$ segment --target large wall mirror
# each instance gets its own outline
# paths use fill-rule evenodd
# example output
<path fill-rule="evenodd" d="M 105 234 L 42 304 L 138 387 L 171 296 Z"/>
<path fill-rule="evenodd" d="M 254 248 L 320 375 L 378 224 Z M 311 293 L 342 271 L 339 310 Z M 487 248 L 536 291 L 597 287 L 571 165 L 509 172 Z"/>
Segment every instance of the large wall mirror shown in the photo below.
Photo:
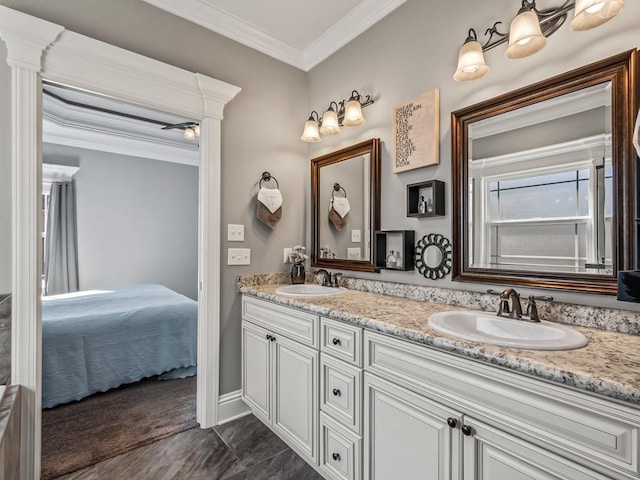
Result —
<path fill-rule="evenodd" d="M 312 159 L 311 164 L 312 202 L 312 266 L 370 272 L 375 270 L 373 258 L 375 231 L 380 228 L 380 139 L 373 139 Z"/>
<path fill-rule="evenodd" d="M 453 280 L 509 284 L 615 294 L 617 271 L 635 268 L 636 247 L 635 243 L 636 181 L 637 168 L 632 141 L 633 122 L 637 106 L 637 52 L 633 50 L 539 83 L 452 113 L 452 161 L 454 192 L 453 228 L 454 246 Z"/>

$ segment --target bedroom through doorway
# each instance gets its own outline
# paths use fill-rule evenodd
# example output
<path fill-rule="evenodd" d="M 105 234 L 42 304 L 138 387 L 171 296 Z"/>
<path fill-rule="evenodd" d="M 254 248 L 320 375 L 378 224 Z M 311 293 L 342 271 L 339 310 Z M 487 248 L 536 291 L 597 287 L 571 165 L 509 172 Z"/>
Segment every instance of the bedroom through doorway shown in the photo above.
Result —
<path fill-rule="evenodd" d="M 149 443 L 196 426 L 196 376 L 198 296 L 198 204 L 199 166 L 198 125 L 194 120 L 160 112 L 83 91 L 45 82 L 43 90 L 42 292 L 42 479 L 56 478 Z"/>

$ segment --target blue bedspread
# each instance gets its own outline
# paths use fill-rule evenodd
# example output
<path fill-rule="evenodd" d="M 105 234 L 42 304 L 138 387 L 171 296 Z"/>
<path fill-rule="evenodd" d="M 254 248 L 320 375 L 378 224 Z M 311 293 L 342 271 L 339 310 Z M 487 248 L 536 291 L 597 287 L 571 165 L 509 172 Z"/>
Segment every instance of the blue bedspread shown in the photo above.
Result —
<path fill-rule="evenodd" d="M 197 334 L 197 303 L 161 285 L 137 285 L 105 291 L 92 291 L 42 298 L 43 336 L 42 382 L 43 392 L 42 405 L 46 408 L 75 400 L 150 376 L 166 373 L 167 379 L 195 375 Z"/>

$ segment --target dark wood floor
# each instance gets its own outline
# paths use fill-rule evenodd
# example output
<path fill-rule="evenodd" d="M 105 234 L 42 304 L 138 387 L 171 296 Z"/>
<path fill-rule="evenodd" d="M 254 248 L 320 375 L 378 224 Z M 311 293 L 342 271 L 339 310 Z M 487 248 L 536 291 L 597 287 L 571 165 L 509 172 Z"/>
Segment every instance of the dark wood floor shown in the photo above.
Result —
<path fill-rule="evenodd" d="M 143 480 L 177 480 L 181 479 L 200 480 L 321 480 L 322 478 L 284 443 L 254 416 L 250 415 L 224 425 L 210 429 L 195 429 L 189 430 L 107 460 L 79 472 L 60 477 L 59 480 L 113 480 L 120 479 Z"/>

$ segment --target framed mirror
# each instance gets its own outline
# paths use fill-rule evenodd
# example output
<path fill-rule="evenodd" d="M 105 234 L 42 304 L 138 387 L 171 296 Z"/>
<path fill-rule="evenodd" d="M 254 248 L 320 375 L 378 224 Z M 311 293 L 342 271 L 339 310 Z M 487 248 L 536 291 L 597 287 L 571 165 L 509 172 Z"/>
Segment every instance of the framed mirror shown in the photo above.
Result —
<path fill-rule="evenodd" d="M 575 290 L 615 294 L 617 271 L 635 268 L 636 184 L 637 167 L 632 142 L 632 132 L 637 103 L 637 52 L 633 50 L 452 113 L 453 239 L 453 280 Z"/>
<path fill-rule="evenodd" d="M 375 232 L 380 226 L 380 139 L 372 139 L 313 159 L 311 165 L 312 209 L 312 266 L 339 269 L 371 272 L 376 271 L 373 259 Z"/>

